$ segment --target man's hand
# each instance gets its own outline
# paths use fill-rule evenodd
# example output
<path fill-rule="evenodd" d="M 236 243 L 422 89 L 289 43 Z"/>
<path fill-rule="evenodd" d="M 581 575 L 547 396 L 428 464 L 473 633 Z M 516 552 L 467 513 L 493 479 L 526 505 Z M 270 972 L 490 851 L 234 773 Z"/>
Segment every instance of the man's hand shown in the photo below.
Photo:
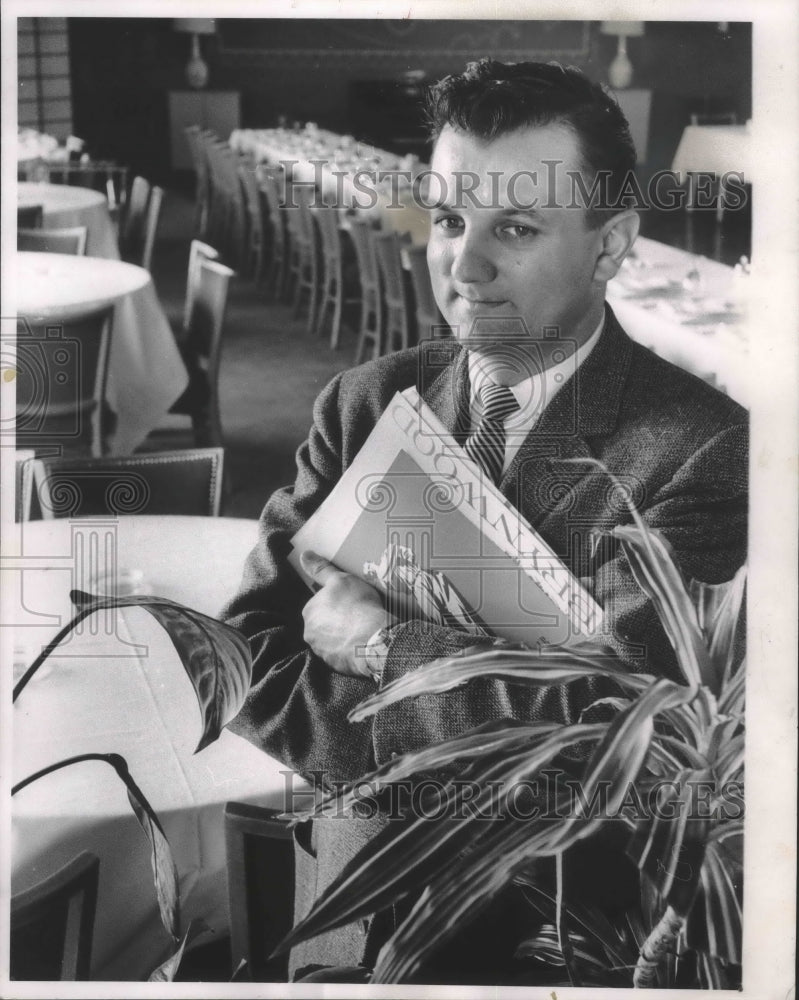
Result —
<path fill-rule="evenodd" d="M 321 587 L 303 608 L 304 639 L 311 649 L 335 671 L 342 674 L 372 678 L 363 655 L 358 653 L 377 630 L 391 623 L 378 591 L 360 579 L 338 569 L 335 565 L 313 552 L 307 551 L 300 555 L 302 569 Z"/>

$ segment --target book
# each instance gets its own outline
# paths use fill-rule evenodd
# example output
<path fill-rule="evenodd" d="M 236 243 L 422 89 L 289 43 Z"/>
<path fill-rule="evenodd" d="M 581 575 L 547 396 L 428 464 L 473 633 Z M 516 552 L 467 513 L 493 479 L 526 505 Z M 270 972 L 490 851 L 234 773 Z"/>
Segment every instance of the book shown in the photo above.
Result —
<path fill-rule="evenodd" d="M 383 593 L 388 610 L 401 620 L 415 618 L 538 647 L 575 641 L 596 634 L 603 612 L 580 582 L 438 420 L 413 387 L 395 394 L 359 453 L 320 507 L 292 538 L 291 563 L 310 584 L 299 563 L 299 552 L 311 549 L 345 571 L 366 580 Z"/>

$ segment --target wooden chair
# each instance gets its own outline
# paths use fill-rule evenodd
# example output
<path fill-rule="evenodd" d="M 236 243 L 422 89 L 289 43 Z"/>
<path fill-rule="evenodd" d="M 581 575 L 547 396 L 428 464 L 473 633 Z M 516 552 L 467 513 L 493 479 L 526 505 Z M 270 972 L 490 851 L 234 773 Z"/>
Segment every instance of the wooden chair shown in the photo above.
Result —
<path fill-rule="evenodd" d="M 194 238 L 191 242 L 187 271 L 187 279 L 182 328 L 181 333 L 178 337 L 179 342 L 185 342 L 188 332 L 193 306 L 200 280 L 200 265 L 202 260 L 218 260 L 219 254 L 217 250 L 208 244 Z"/>
<path fill-rule="evenodd" d="M 343 306 L 358 301 L 358 296 L 347 296 L 348 275 L 345 271 L 344 245 L 339 224 L 339 213 L 337 207 L 320 204 L 312 212 L 319 231 L 324 276 L 321 287 L 321 301 L 319 306 L 315 333 L 319 336 L 323 334 L 328 315 L 332 309 L 330 343 L 331 349 L 337 349 L 339 345 Z"/>
<path fill-rule="evenodd" d="M 426 256 L 427 252 L 425 247 L 410 245 L 404 250 L 409 262 L 410 272 L 415 301 L 415 312 L 417 331 L 417 341 L 421 342 L 428 339 L 445 336 L 447 328 L 434 297 Z"/>
<path fill-rule="evenodd" d="M 91 953 L 99 874 L 99 857 L 88 852 L 83 852 L 54 874 L 33 887 L 12 897 L 10 919 L 10 979 L 15 980 L 70 981 L 89 980 Z"/>
<path fill-rule="evenodd" d="M 385 306 L 385 322 L 383 334 L 383 351 L 387 353 L 408 348 L 411 344 L 410 307 L 408 291 L 400 253 L 401 237 L 394 231 L 373 234 L 376 255 L 382 279 L 383 299 Z"/>
<path fill-rule="evenodd" d="M 223 445 L 219 399 L 219 371 L 225 313 L 230 279 L 235 272 L 214 260 L 200 260 L 199 277 L 190 316 L 184 355 L 190 378 L 189 386 L 170 410 L 171 414 L 190 416 L 196 445 L 202 447 Z"/>
<path fill-rule="evenodd" d="M 18 229 L 28 229 L 26 230 L 41 228 L 43 225 L 43 205 L 26 205 L 17 208 L 17 225 Z"/>
<path fill-rule="evenodd" d="M 197 125 L 191 125 L 184 128 L 195 172 L 196 183 L 195 194 L 195 231 L 198 236 L 204 237 L 207 228 L 209 203 L 207 163 L 201 137 L 201 128 Z"/>
<path fill-rule="evenodd" d="M 281 198 L 284 182 L 283 169 L 261 165 L 257 169 L 259 187 L 265 198 L 269 223 L 270 242 L 269 247 L 269 262 L 266 270 L 265 285 L 267 291 L 278 299 L 283 297 L 287 281 L 288 240 L 283 209 L 281 209 Z"/>
<path fill-rule="evenodd" d="M 245 272 L 257 285 L 261 280 L 263 275 L 264 253 L 264 217 L 261 192 L 256 179 L 255 164 L 246 157 L 239 160 L 238 171 L 243 190 L 247 216 L 245 257 L 243 261 Z"/>
<path fill-rule="evenodd" d="M 21 522 L 30 520 L 32 503 L 35 452 L 31 450 L 17 450 L 15 454 L 15 522 Z"/>
<path fill-rule="evenodd" d="M 361 322 L 355 360 L 356 366 L 365 360 L 367 350 L 371 349 L 371 356 L 376 359 L 382 352 L 382 337 L 383 323 L 381 299 L 381 282 L 373 238 L 374 234 L 370 224 L 353 216 L 349 220 L 349 230 L 356 253 L 361 290 Z"/>
<path fill-rule="evenodd" d="M 35 461 L 34 478 L 43 518 L 94 516 L 118 516 L 127 514 L 216 516 L 220 515 L 224 466 L 224 451 L 221 447 L 140 454 L 118 457 L 46 459 Z"/>
<path fill-rule="evenodd" d="M 52 229 L 37 228 L 33 229 L 19 229 L 17 236 L 17 249 L 23 251 L 49 252 L 84 256 L 86 252 L 88 229 L 84 226 Z"/>
<path fill-rule="evenodd" d="M 20 320 L 17 337 L 16 424 L 18 446 L 35 449 L 37 456 L 66 453 L 99 456 L 104 452 L 106 410 L 105 399 L 113 306 L 61 320 L 55 317 L 35 326 Z"/>
<path fill-rule="evenodd" d="M 137 176 L 133 180 L 122 230 L 121 248 L 123 259 L 150 270 L 161 206 L 164 193 L 163 189 L 157 186 L 151 186 L 144 178 Z"/>
<path fill-rule="evenodd" d="M 320 264 L 316 233 L 311 214 L 311 203 L 318 197 L 316 192 L 303 185 L 296 185 L 288 187 L 287 202 L 284 211 L 290 239 L 289 262 L 289 280 L 295 317 L 299 316 L 303 308 L 303 300 L 307 297 L 307 330 L 312 333 L 315 325 L 319 287 Z"/>
<path fill-rule="evenodd" d="M 246 960 L 251 979 L 256 982 L 285 982 L 288 978 L 288 955 L 268 961 L 270 953 L 293 926 L 294 880 L 294 860 L 292 834 L 287 822 L 278 818 L 279 811 L 237 802 L 228 802 L 225 811 L 225 832 L 231 929 L 232 964 L 235 971 L 242 959 Z"/>

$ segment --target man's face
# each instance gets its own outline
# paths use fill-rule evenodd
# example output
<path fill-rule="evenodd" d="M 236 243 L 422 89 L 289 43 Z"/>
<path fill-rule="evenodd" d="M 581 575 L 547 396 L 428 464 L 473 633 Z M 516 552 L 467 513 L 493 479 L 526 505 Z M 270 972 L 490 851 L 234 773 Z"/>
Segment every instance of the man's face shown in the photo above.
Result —
<path fill-rule="evenodd" d="M 558 328 L 561 341 L 585 342 L 601 320 L 605 285 L 594 277 L 603 242 L 602 230 L 588 228 L 585 209 L 575 197 L 569 176 L 582 168 L 577 138 L 566 127 L 554 124 L 540 127 L 525 127 L 487 142 L 447 127 L 437 140 L 431 165 L 430 203 L 442 193 L 445 204 L 432 211 L 428 261 L 435 297 L 442 313 L 459 338 L 484 357 L 508 353 L 503 344 L 518 338 L 524 320 L 530 338 L 543 346 L 545 329 Z"/>

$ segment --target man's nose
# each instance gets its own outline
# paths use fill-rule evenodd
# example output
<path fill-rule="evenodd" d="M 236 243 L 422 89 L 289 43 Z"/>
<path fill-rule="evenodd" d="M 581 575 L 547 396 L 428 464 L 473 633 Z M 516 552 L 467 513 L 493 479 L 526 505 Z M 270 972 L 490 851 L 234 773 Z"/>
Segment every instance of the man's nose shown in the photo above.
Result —
<path fill-rule="evenodd" d="M 462 235 L 454 251 L 451 270 L 451 276 L 455 281 L 465 283 L 489 283 L 496 277 L 497 271 L 496 267 L 485 247 L 485 235 L 480 240 L 475 233 Z"/>

